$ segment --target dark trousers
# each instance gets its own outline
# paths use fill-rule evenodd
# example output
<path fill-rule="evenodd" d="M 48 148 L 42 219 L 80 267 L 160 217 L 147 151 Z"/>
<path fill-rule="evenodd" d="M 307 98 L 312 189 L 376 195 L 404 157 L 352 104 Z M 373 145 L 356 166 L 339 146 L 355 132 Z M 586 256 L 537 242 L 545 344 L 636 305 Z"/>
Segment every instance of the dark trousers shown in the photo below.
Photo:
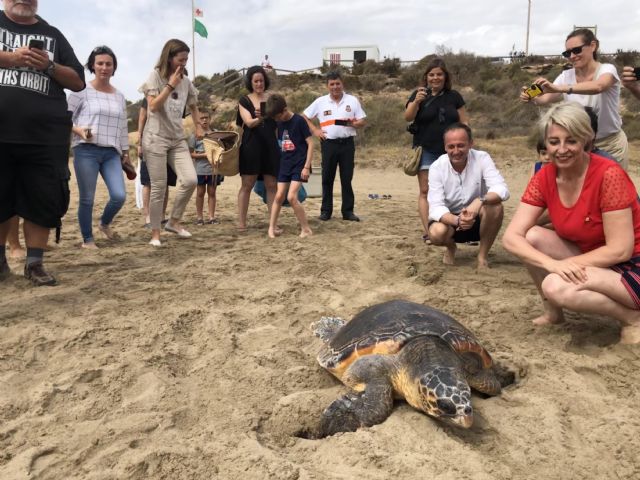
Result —
<path fill-rule="evenodd" d="M 322 164 L 322 198 L 321 213 L 331 215 L 333 211 L 333 187 L 337 170 L 339 167 L 342 195 L 342 201 L 341 210 L 343 216 L 353 213 L 354 207 L 354 194 L 351 183 L 353 178 L 354 166 L 355 145 L 352 137 L 349 138 L 336 140 L 325 140 L 321 142 Z"/>

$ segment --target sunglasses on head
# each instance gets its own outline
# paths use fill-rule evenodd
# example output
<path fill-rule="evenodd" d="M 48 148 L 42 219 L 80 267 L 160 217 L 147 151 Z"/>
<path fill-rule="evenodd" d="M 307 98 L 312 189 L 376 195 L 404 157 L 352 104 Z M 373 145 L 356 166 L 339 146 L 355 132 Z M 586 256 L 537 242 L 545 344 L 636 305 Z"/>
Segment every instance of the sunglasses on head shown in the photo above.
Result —
<path fill-rule="evenodd" d="M 562 52 L 562 56 L 566 58 L 570 58 L 571 54 L 577 55 L 581 53 L 584 47 L 590 45 L 587 43 L 580 46 L 574 47 L 565 51 Z"/>

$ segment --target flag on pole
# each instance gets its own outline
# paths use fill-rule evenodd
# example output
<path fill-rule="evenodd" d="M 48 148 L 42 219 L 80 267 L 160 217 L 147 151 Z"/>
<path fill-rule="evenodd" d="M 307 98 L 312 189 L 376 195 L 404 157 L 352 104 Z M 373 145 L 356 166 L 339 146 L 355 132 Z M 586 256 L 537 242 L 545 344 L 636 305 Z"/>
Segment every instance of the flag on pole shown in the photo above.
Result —
<path fill-rule="evenodd" d="M 194 11 L 194 16 L 197 17 L 203 17 L 203 10 L 201 8 L 197 8 L 197 6 Z"/>
<path fill-rule="evenodd" d="M 205 25 L 198 20 L 194 18 L 194 29 L 195 33 L 199 34 L 201 37 L 206 38 L 208 37 L 208 33 L 206 28 Z"/>

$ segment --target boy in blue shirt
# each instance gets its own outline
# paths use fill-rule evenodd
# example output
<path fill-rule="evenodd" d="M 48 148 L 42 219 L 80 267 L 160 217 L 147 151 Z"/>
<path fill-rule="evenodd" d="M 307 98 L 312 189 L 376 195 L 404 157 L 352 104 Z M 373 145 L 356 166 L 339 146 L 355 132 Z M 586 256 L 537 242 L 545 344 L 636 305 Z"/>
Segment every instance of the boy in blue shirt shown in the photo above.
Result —
<path fill-rule="evenodd" d="M 270 222 L 268 233 L 270 238 L 274 238 L 280 234 L 277 224 L 278 217 L 285 198 L 288 200 L 301 227 L 300 237 L 304 238 L 312 234 L 304 208 L 298 199 L 298 192 L 303 182 L 307 181 L 309 177 L 313 152 L 313 145 L 312 136 L 307 123 L 303 117 L 289 110 L 285 99 L 282 95 L 274 94 L 267 99 L 267 109 L 268 115 L 277 121 L 277 134 L 281 150 L 281 157 L 276 196 L 271 209 Z"/>

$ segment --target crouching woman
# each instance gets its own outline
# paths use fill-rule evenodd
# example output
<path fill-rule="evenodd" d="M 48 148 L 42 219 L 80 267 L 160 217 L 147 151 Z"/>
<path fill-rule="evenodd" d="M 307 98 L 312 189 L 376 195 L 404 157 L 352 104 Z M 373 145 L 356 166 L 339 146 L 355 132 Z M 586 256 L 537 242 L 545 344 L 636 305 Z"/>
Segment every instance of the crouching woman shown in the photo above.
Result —
<path fill-rule="evenodd" d="M 565 102 L 552 107 L 541 119 L 539 125 L 551 163 L 545 166 L 530 180 L 516 212 L 503 237 L 504 247 L 524 262 L 542 298 L 545 313 L 532 321 L 537 325 L 559 323 L 564 320 L 563 309 L 579 312 L 604 315 L 616 319 L 622 326 L 621 343 L 640 343 L 640 210 L 634 185 L 626 173 L 618 164 L 590 152 L 594 136 L 588 116 L 579 103 Z M 554 229 L 537 226 L 536 221 L 546 208 Z"/>

